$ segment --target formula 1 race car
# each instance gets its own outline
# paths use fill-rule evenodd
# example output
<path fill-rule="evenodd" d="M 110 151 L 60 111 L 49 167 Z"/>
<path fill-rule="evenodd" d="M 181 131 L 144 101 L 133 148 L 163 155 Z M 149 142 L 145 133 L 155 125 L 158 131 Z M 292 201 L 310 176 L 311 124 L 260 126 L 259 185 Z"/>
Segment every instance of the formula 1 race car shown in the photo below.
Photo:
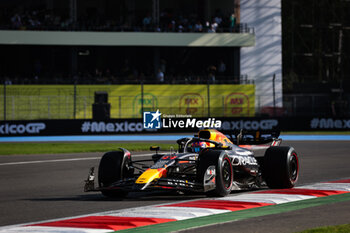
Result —
<path fill-rule="evenodd" d="M 179 147 L 178 152 L 172 151 L 163 154 L 158 152 L 159 147 L 150 147 L 156 151 L 149 160 L 133 160 L 130 152 L 122 148 L 118 151 L 105 152 L 100 162 L 98 172 L 98 181 L 99 187 L 95 188 L 94 181 L 94 168 L 91 168 L 88 178 L 85 182 L 85 191 L 101 191 L 104 196 L 124 197 L 129 191 L 166 190 L 173 190 L 185 192 L 203 192 L 213 196 L 226 196 L 233 190 L 256 189 L 266 185 L 270 188 L 290 188 L 294 186 L 298 178 L 299 169 L 298 156 L 294 149 L 288 146 L 280 146 L 282 140 L 278 139 L 279 133 L 263 135 L 258 131 L 251 135 L 243 135 L 242 131 L 237 135 L 227 136 L 214 129 L 203 129 L 194 138 L 182 138 L 177 141 Z"/>

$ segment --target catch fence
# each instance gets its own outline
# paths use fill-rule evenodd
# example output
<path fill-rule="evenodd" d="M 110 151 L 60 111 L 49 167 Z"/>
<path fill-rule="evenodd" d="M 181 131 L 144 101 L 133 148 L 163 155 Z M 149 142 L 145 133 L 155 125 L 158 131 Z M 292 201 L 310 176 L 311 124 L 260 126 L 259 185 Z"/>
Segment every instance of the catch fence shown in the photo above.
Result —
<path fill-rule="evenodd" d="M 107 92 L 110 106 L 110 119 L 141 118 L 144 111 L 156 111 L 158 108 L 163 115 L 191 115 L 195 117 L 243 117 L 266 116 L 315 116 L 322 117 L 326 116 L 341 117 L 350 116 L 350 95 L 344 95 L 340 101 L 328 94 L 283 94 L 283 107 L 273 107 L 273 103 L 267 107 L 260 104 L 261 100 L 267 97 L 273 100 L 273 96 L 265 96 L 256 94 L 254 84 L 237 85 L 229 84 L 156 85 L 145 85 L 135 84 L 133 85 L 4 85 L 0 86 L 0 120 L 27 120 L 50 119 L 92 119 L 94 98 L 95 92 Z"/>
<path fill-rule="evenodd" d="M 255 116 L 255 85 L 207 85 L 8 85 L 2 86 L 2 93 L 0 93 L 0 101 L 1 120 L 25 120 L 48 119 L 91 119 L 93 116 L 93 106 L 95 99 L 95 92 L 104 92 L 108 93 L 108 102 L 110 105 L 110 118 L 142 118 L 143 111 L 156 111 L 158 108 L 164 115 L 191 115 L 194 117 L 227 117 L 240 116 L 244 117 Z"/>

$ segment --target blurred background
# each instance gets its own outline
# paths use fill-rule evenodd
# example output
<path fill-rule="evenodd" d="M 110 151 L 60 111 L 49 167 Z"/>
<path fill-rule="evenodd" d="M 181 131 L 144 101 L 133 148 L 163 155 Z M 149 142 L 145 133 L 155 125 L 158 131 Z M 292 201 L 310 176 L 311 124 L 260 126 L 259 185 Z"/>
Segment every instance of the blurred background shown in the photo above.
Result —
<path fill-rule="evenodd" d="M 190 114 L 197 117 L 308 117 L 346 118 L 350 116 L 350 0 L 344 0 L 203 0 L 100 0 L 1 0 L 0 5 L 0 81 L 0 120 L 6 121 L 19 120 L 60 119 L 117 119 L 142 118 L 142 112 L 159 110 L 164 114 Z"/>

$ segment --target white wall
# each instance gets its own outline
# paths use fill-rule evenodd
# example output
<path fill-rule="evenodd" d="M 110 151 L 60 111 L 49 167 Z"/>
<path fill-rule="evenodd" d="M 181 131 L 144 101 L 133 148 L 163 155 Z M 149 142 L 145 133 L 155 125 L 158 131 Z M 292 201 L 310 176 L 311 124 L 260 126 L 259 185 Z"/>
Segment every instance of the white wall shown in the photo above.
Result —
<path fill-rule="evenodd" d="M 247 74 L 249 78 L 254 79 L 256 86 L 256 107 L 273 106 L 273 95 L 272 80 L 273 74 L 276 74 L 276 81 L 275 85 L 276 97 L 276 107 L 282 107 L 282 39 L 281 16 L 281 0 L 241 0 L 240 8 L 241 12 L 241 23 L 248 23 L 250 26 L 255 28 L 256 39 L 256 43 L 255 47 L 245 48 L 241 48 L 241 74 L 243 75 Z"/>
<path fill-rule="evenodd" d="M 188 46 L 192 47 L 201 46 L 215 47 L 219 46 L 223 47 L 237 47 L 254 46 L 255 42 L 255 35 L 246 33 L 171 33 L 139 32 L 81 32 L 59 31 L 42 31 L 0 30 L 0 44 L 43 45 L 70 45 L 93 46 L 175 46 Z"/>

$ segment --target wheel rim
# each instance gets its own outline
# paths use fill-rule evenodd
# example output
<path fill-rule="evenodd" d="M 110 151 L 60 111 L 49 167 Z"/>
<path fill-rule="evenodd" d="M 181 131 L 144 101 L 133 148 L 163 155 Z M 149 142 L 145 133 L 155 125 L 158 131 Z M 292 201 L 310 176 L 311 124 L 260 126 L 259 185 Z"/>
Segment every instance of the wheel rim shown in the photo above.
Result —
<path fill-rule="evenodd" d="M 289 168 L 290 168 L 289 171 L 289 175 L 290 179 L 294 182 L 297 180 L 298 174 L 298 160 L 296 154 L 293 153 L 293 155 L 291 157 Z"/>
<path fill-rule="evenodd" d="M 232 167 L 230 162 L 228 158 L 225 158 L 222 164 L 222 174 L 223 182 L 225 189 L 230 189 L 232 184 Z"/>

